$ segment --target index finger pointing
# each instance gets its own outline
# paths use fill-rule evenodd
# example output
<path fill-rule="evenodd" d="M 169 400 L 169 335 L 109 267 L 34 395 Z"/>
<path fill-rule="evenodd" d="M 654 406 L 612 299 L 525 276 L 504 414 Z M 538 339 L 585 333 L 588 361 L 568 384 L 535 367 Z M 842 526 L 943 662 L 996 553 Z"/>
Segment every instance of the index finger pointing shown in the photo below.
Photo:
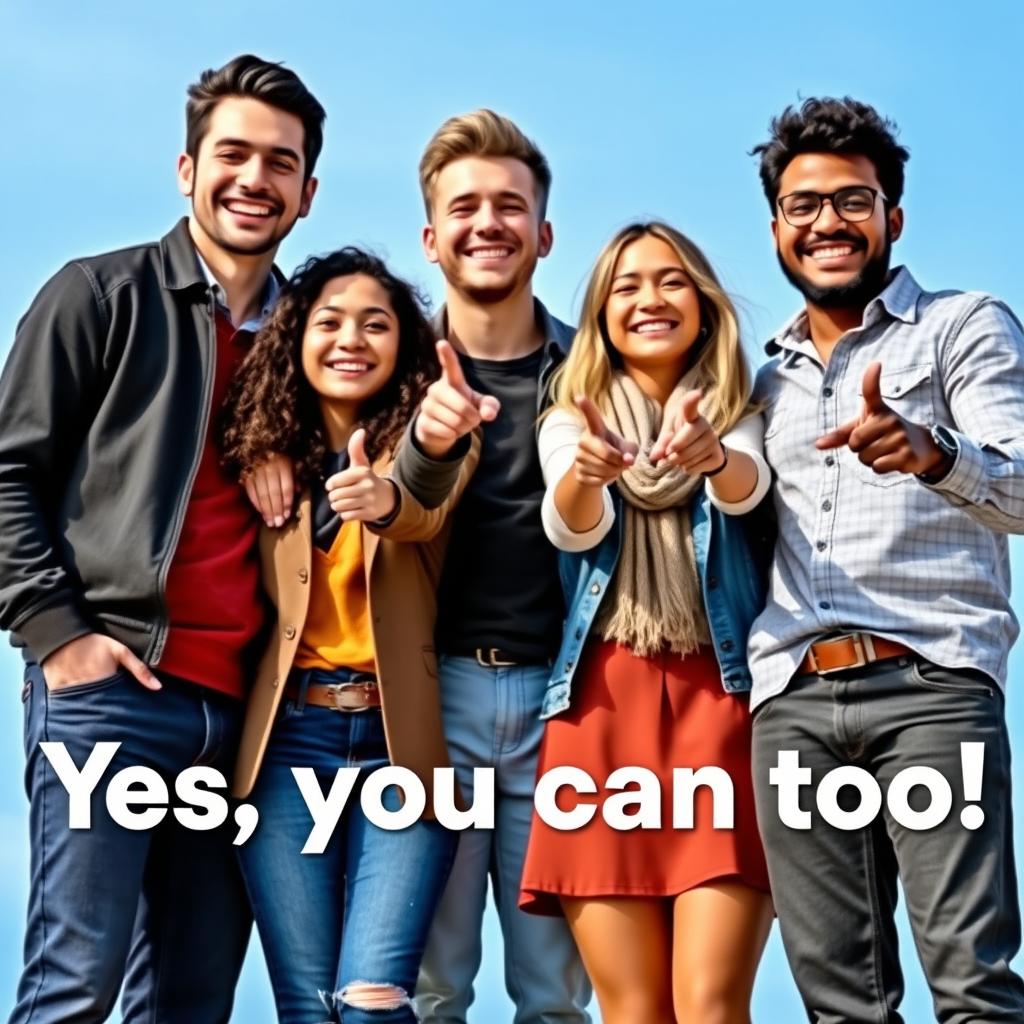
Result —
<path fill-rule="evenodd" d="M 465 379 L 457 354 L 449 342 L 443 339 L 436 342 L 436 350 L 441 366 L 443 379 L 452 387 L 468 396 L 470 390 Z"/>
<path fill-rule="evenodd" d="M 862 394 L 866 408 L 871 412 L 882 412 L 885 408 L 885 404 L 881 394 L 880 385 L 882 366 L 880 362 L 874 360 L 866 368 L 862 381 Z"/>

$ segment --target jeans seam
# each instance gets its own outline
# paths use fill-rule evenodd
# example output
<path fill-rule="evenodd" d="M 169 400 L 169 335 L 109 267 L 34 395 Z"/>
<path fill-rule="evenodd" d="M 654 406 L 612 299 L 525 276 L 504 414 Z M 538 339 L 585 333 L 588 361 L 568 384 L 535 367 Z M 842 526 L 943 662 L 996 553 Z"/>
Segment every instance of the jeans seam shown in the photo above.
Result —
<path fill-rule="evenodd" d="M 880 914 L 877 902 L 877 877 L 871 831 L 869 827 L 862 829 L 867 887 L 867 898 L 872 929 L 871 942 L 871 951 L 876 1007 L 879 1013 L 878 1024 L 886 1024 L 888 1018 L 884 995 L 882 960 L 878 938 L 881 930 Z"/>
<path fill-rule="evenodd" d="M 41 881 L 39 898 L 42 939 L 40 954 L 40 977 L 35 991 L 32 996 L 29 1011 L 29 1020 L 34 1015 L 39 998 L 45 983 L 47 968 L 48 934 L 46 906 L 47 883 L 48 879 L 46 851 L 46 822 L 48 810 L 45 787 L 42 776 L 45 770 L 41 762 L 41 758 L 37 756 L 36 778 L 35 782 L 42 805 L 41 812 L 42 825 L 40 840 L 40 865 Z M 48 722 L 49 709 L 45 688 L 46 684 L 40 666 L 39 673 L 42 683 L 42 694 L 43 738 L 49 741 Z"/>

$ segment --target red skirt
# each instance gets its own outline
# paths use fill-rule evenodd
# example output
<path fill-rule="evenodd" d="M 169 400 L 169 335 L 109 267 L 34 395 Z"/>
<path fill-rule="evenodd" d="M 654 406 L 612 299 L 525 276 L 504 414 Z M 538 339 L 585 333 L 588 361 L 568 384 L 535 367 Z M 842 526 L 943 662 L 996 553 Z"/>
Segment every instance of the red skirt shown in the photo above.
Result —
<path fill-rule="evenodd" d="M 569 765 L 583 769 L 598 784 L 597 796 L 580 795 L 568 788 L 559 789 L 555 804 L 565 811 L 581 803 L 598 803 L 613 792 L 604 788 L 605 779 L 619 766 L 639 766 L 652 770 L 661 782 L 661 828 L 619 831 L 606 824 L 599 809 L 587 825 L 572 831 L 555 830 L 534 813 L 518 903 L 526 911 L 543 914 L 561 914 L 558 897 L 671 897 L 714 880 L 734 880 L 763 891 L 769 891 L 766 865 L 756 822 L 751 772 L 751 724 L 747 698 L 725 692 L 715 657 L 708 647 L 685 657 L 668 652 L 645 659 L 615 642 L 592 640 L 586 646 L 574 683 L 578 693 L 571 709 L 547 723 L 539 758 L 538 777 L 554 767 Z M 693 828 L 673 829 L 672 769 L 719 766 L 732 778 L 734 797 L 734 828 L 713 829 L 713 795 L 706 785 L 695 790 Z"/>

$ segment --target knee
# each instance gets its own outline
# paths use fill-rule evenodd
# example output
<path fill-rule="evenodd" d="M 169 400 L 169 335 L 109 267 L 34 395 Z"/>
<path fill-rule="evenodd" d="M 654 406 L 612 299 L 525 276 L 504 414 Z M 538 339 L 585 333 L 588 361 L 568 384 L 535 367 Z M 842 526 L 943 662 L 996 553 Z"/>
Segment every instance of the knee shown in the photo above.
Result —
<path fill-rule="evenodd" d="M 342 1010 L 345 1006 L 364 1011 L 393 1012 L 402 1010 L 411 1012 L 412 1001 L 408 992 L 400 986 L 384 983 L 373 983 L 361 980 L 346 984 L 337 994 L 337 1001 Z"/>
<path fill-rule="evenodd" d="M 599 1002 L 603 1021 L 607 1024 L 652 1024 L 673 1020 L 673 1008 L 653 992 L 639 990 L 623 991 L 613 994 L 599 992 Z"/>
<path fill-rule="evenodd" d="M 695 975 L 676 982 L 674 993 L 675 1017 L 678 1024 L 750 1024 L 749 995 L 744 985 L 739 983 L 735 979 L 702 977 Z"/>

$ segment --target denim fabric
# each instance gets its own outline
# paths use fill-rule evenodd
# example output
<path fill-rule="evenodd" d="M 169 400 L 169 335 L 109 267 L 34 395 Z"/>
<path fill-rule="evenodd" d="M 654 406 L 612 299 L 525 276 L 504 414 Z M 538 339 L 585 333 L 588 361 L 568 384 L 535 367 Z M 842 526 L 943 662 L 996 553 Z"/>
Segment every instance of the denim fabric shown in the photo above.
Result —
<path fill-rule="evenodd" d="M 827 677 L 800 675 L 785 692 L 761 705 L 753 717 L 753 761 L 757 809 L 784 946 L 810 1020 L 818 1024 L 843 1024 L 854 1021 L 900 1024 L 903 988 L 894 918 L 898 878 L 904 891 L 914 943 L 933 997 L 935 1018 L 943 1024 L 1024 1022 L 1024 983 L 1009 966 L 1021 942 L 1021 921 L 1014 867 L 1010 753 L 1000 692 L 993 681 L 977 671 L 952 671 L 906 657 Z M 953 808 L 944 822 L 924 831 L 908 830 L 892 817 L 885 802 L 873 824 L 855 831 L 838 830 L 819 816 L 811 785 L 803 788 L 799 806 L 813 814 L 809 830 L 789 829 L 778 817 L 778 794 L 768 778 L 780 750 L 797 750 L 816 788 L 828 771 L 851 763 L 869 772 L 885 793 L 900 770 L 917 765 L 932 767 L 947 779 L 953 790 Z M 985 743 L 980 806 L 986 819 L 976 832 L 962 827 L 960 813 L 966 804 L 959 744 L 968 741 Z M 858 803 L 856 791 L 843 787 L 837 801 L 845 810 Z M 928 804 L 926 790 L 911 790 L 910 805 L 919 810 Z"/>
<path fill-rule="evenodd" d="M 420 975 L 415 1004 L 424 1024 L 465 1024 L 473 996 L 473 983 L 481 962 L 481 928 L 490 877 L 504 942 L 505 986 L 515 1006 L 514 1024 L 587 1024 L 590 986 L 565 919 L 530 915 L 517 908 L 521 875 L 532 817 L 534 785 L 543 723 L 537 717 L 550 670 L 545 666 L 483 667 L 469 657 L 441 656 L 439 667 L 445 733 L 460 788 L 468 801 L 473 799 L 473 767 L 494 768 L 495 830 L 464 831 L 445 893 L 437 912 Z"/>
<path fill-rule="evenodd" d="M 759 510 L 742 516 L 730 516 L 713 506 L 702 488 L 691 503 L 691 524 L 696 563 L 713 644 L 726 692 L 747 692 L 752 684 L 746 657 L 747 637 L 753 622 L 764 606 L 768 567 L 773 541 Z M 570 705 L 572 680 L 591 627 L 617 565 L 621 550 L 623 522 L 622 497 L 614 487 L 611 491 L 616 513 L 614 524 L 603 540 L 588 552 L 560 552 L 560 575 L 569 612 L 565 622 L 562 644 L 555 661 L 540 715 L 545 719 L 566 710 Z"/>
<path fill-rule="evenodd" d="M 413 1024 L 411 998 L 430 924 L 450 868 L 459 836 L 433 821 L 421 820 L 401 831 L 382 830 L 368 821 L 359 804 L 360 784 L 365 775 L 389 763 L 380 709 L 346 713 L 298 702 L 283 702 L 251 800 L 261 813 L 257 830 L 238 852 L 267 962 L 280 1024 L 316 1024 L 340 1021 L 344 1024 Z M 322 790 L 327 793 L 339 768 L 353 766 L 365 769 L 323 854 L 300 854 L 313 823 L 291 771 L 292 767 L 313 767 Z M 346 988 L 357 982 L 394 986 L 404 993 L 393 1008 L 366 1010 L 346 1002 Z M 336 672 L 293 672 L 292 679 L 305 676 L 315 685 L 362 677 L 343 669 Z M 398 789 L 389 787 L 384 796 L 385 807 L 398 809 Z"/>
<path fill-rule="evenodd" d="M 25 966 L 10 1024 L 90 1024 L 108 1019 L 123 981 L 122 1019 L 130 1024 L 224 1024 L 230 1016 L 234 990 L 247 945 L 251 920 L 231 841 L 235 833 L 231 819 L 214 831 L 192 831 L 182 827 L 170 813 L 154 830 L 130 831 L 113 822 L 106 811 L 105 792 L 112 775 L 126 766 L 145 765 L 158 771 L 173 794 L 173 777 L 191 765 L 209 765 L 228 775 L 234 759 L 242 708 L 230 700 L 163 675 L 164 689 L 154 694 L 122 671 L 96 682 L 48 693 L 39 665 L 27 665 L 24 690 L 25 710 L 26 787 L 30 803 L 31 881 L 25 947 Z M 122 745 L 92 795 L 90 830 L 68 828 L 69 796 L 39 747 L 41 741 L 63 742 L 74 763 L 81 768 L 98 741 L 119 741 Z"/>

